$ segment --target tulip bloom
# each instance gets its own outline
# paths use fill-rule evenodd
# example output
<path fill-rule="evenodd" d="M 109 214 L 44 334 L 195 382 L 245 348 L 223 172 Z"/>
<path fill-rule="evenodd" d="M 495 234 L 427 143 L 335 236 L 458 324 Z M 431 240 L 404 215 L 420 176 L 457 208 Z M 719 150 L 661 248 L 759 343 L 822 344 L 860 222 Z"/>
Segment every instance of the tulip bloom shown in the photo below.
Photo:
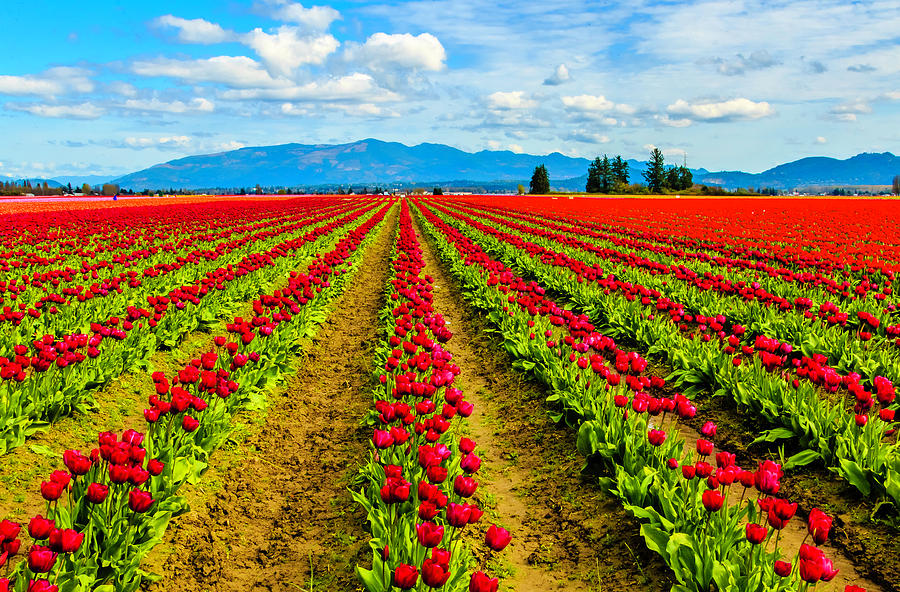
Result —
<path fill-rule="evenodd" d="M 431 522 L 425 522 L 420 524 L 416 524 L 416 531 L 419 544 L 427 548 L 434 548 L 442 541 L 444 534 L 444 527 Z"/>
<path fill-rule="evenodd" d="M 719 510 L 723 507 L 724 499 L 722 493 L 718 490 L 705 490 L 702 495 L 702 502 L 705 509 L 709 512 L 714 512 Z"/>
<path fill-rule="evenodd" d="M 754 545 L 760 544 L 766 537 L 768 533 L 768 529 L 764 526 L 752 522 L 747 524 L 745 528 L 747 541 Z"/>
<path fill-rule="evenodd" d="M 665 442 L 667 435 L 665 431 L 654 429 L 648 431 L 648 440 L 650 444 L 657 447 L 661 445 Z"/>
<path fill-rule="evenodd" d="M 479 484 L 470 477 L 463 475 L 458 475 L 454 481 L 454 491 L 456 494 L 466 498 L 474 494 Z"/>
<path fill-rule="evenodd" d="M 143 513 L 150 509 L 154 502 L 154 501 L 149 493 L 138 489 L 134 489 L 129 494 L 129 506 L 131 510 L 137 513 Z"/>
<path fill-rule="evenodd" d="M 511 542 L 511 534 L 505 529 L 496 525 L 491 525 L 486 533 L 485 540 L 486 545 L 495 551 L 501 551 Z"/>
<path fill-rule="evenodd" d="M 830 529 L 832 525 L 832 518 L 828 516 L 818 508 L 814 508 L 810 513 L 808 523 L 808 531 L 817 545 L 821 545 L 827 540 Z"/>
<path fill-rule="evenodd" d="M 423 561 L 422 568 L 422 579 L 425 584 L 432 588 L 438 588 L 444 585 L 449 578 L 450 574 L 448 568 L 437 563 L 432 558 L 428 558 Z"/>
<path fill-rule="evenodd" d="M 42 540 L 48 538 L 51 532 L 55 527 L 55 521 L 47 519 L 40 515 L 37 515 L 30 520 L 28 528 L 30 536 L 36 540 Z"/>
<path fill-rule="evenodd" d="M 780 561 L 775 561 L 774 566 L 774 572 L 779 576 L 783 578 L 789 577 L 792 571 L 792 565 L 790 562 Z"/>
<path fill-rule="evenodd" d="M 468 592 L 497 592 L 499 583 L 497 578 L 491 578 L 479 570 L 471 575 Z"/>
<path fill-rule="evenodd" d="M 405 564 L 401 564 L 395 569 L 392 580 L 392 585 L 403 590 L 408 590 L 413 588 L 417 584 L 419 574 L 417 568 L 413 566 Z"/>
<path fill-rule="evenodd" d="M 53 552 L 49 547 L 41 546 L 34 546 L 29 553 L 28 558 L 28 565 L 32 572 L 37 573 L 47 573 L 51 571 L 56 563 L 57 553 Z"/>

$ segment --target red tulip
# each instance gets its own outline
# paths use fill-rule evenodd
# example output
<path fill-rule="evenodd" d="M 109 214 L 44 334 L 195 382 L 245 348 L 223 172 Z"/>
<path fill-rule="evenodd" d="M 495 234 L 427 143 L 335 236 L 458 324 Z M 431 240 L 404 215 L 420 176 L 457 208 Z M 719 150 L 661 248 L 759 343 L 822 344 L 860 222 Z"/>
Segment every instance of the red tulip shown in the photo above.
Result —
<path fill-rule="evenodd" d="M 188 415 L 184 415 L 182 422 L 182 428 L 187 432 L 192 432 L 196 431 L 199 426 L 199 421 L 196 419 Z"/>
<path fill-rule="evenodd" d="M 416 525 L 417 538 L 420 545 L 427 548 L 434 548 L 442 541 L 444 533 L 444 527 L 431 522 L 425 522 Z"/>
<path fill-rule="evenodd" d="M 467 498 L 474 494 L 479 484 L 470 477 L 463 475 L 458 475 L 454 481 L 454 492 L 462 497 Z"/>
<path fill-rule="evenodd" d="M 790 562 L 780 561 L 775 561 L 774 566 L 774 571 L 778 576 L 783 577 L 789 577 L 792 571 L 792 565 Z"/>
<path fill-rule="evenodd" d="M 47 481 L 41 483 L 40 489 L 43 498 L 48 501 L 55 501 L 60 498 L 66 486 L 56 481 Z"/>
<path fill-rule="evenodd" d="M 495 551 L 501 551 L 511 542 L 511 534 L 505 529 L 496 525 L 491 525 L 486 533 L 485 540 L 486 545 Z"/>
<path fill-rule="evenodd" d="M 665 431 L 655 429 L 651 429 L 648 433 L 648 440 L 650 444 L 657 447 L 661 445 L 665 442 L 667 435 Z"/>
<path fill-rule="evenodd" d="M 470 579 L 468 592 L 497 592 L 499 583 L 497 578 L 491 578 L 482 572 L 478 571 L 473 573 Z"/>
<path fill-rule="evenodd" d="M 702 495 L 702 502 L 705 509 L 709 512 L 717 511 L 722 508 L 724 501 L 722 494 L 719 490 L 705 490 Z"/>
<path fill-rule="evenodd" d="M 437 564 L 432 558 L 426 558 L 422 565 L 422 579 L 425 584 L 432 588 L 438 588 L 444 585 L 449 578 L 449 570 L 444 566 Z"/>
<path fill-rule="evenodd" d="M 699 455 L 703 456 L 707 456 L 713 453 L 714 448 L 714 444 L 710 441 L 702 439 L 698 439 L 696 443 L 696 449 Z"/>
<path fill-rule="evenodd" d="M 832 525 L 832 518 L 828 516 L 818 508 L 814 508 L 810 513 L 808 521 L 808 531 L 817 545 L 821 545 L 827 540 L 830 529 Z"/>
<path fill-rule="evenodd" d="M 131 510 L 137 513 L 142 513 L 147 511 L 153 505 L 154 501 L 149 493 L 138 489 L 134 489 L 129 494 L 129 506 Z"/>
<path fill-rule="evenodd" d="M 79 451 L 72 450 L 68 450 L 63 453 L 63 460 L 65 465 L 73 475 L 77 475 L 78 476 L 86 474 L 90 469 L 92 464 L 90 459 L 86 457 Z"/>
<path fill-rule="evenodd" d="M 85 534 L 77 532 L 71 529 L 62 529 L 54 528 L 49 535 L 49 546 L 52 551 L 59 553 L 72 553 L 78 550 L 82 544 Z"/>
<path fill-rule="evenodd" d="M 11 541 L 17 538 L 22 526 L 17 523 L 4 519 L 0 524 L 0 543 Z"/>
<path fill-rule="evenodd" d="M 471 508 L 467 505 L 461 505 L 454 503 L 450 503 L 447 509 L 446 515 L 447 523 L 454 528 L 460 528 L 464 527 L 468 524 L 471 517 Z"/>
<path fill-rule="evenodd" d="M 50 548 L 42 546 L 34 546 L 29 553 L 28 558 L 28 565 L 32 572 L 37 573 L 47 573 L 51 571 L 56 563 L 57 553 L 53 552 Z"/>
<path fill-rule="evenodd" d="M 406 564 L 400 564 L 394 571 L 392 582 L 393 586 L 406 590 L 412 589 L 417 584 L 419 574 L 416 567 Z"/>
<path fill-rule="evenodd" d="M 109 492 L 108 486 L 98 483 L 90 483 L 86 492 L 86 497 L 88 501 L 94 504 L 100 504 L 106 500 Z"/>
<path fill-rule="evenodd" d="M 31 537 L 36 540 L 42 540 L 48 538 L 49 534 L 55 527 L 55 521 L 47 519 L 40 515 L 38 515 L 30 520 L 28 529 Z"/>
<path fill-rule="evenodd" d="M 754 545 L 759 544 L 765 539 L 768 533 L 768 529 L 764 526 L 753 523 L 748 523 L 745 528 L 746 532 L 746 537 L 749 542 Z"/>
<path fill-rule="evenodd" d="M 58 592 L 59 590 L 58 586 L 55 585 L 44 579 L 38 580 L 31 580 L 27 588 L 27 592 Z"/>

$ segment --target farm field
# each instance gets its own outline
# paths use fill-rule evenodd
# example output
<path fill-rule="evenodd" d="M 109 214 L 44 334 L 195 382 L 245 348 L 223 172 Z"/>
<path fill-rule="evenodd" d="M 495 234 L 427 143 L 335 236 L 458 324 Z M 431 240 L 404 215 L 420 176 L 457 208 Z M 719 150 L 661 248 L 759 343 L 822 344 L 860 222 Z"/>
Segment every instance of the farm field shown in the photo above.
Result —
<path fill-rule="evenodd" d="M 900 465 L 895 418 L 900 370 L 900 300 L 892 289 L 900 266 L 900 226 L 896 201 L 837 199 L 612 199 L 522 196 L 333 196 L 129 199 L 104 203 L 0 202 L 0 591 L 152 590 L 463 591 L 887 591 L 900 589 Z"/>

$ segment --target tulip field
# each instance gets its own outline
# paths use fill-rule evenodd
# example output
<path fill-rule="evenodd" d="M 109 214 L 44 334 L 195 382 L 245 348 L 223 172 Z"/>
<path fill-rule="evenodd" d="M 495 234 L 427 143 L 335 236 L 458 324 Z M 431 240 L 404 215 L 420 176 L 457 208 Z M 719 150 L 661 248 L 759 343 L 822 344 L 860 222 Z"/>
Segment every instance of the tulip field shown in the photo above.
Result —
<path fill-rule="evenodd" d="M 900 364 L 900 301 L 891 288 L 900 269 L 900 220 L 896 201 L 817 199 L 611 199 L 516 196 L 334 196 L 135 200 L 101 208 L 19 204 L 0 220 L 0 592 L 191 590 L 423 591 L 670 590 L 680 592 L 877 591 L 900 590 L 900 458 L 895 420 Z"/>

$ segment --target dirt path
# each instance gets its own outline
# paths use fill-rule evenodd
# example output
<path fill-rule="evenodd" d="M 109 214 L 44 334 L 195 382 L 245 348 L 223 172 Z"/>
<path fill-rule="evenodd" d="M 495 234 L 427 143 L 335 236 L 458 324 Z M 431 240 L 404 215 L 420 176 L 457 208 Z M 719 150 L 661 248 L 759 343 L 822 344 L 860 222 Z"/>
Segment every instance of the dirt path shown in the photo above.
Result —
<path fill-rule="evenodd" d="M 377 338 L 378 314 L 388 269 L 392 234 L 397 218 L 396 208 L 361 263 L 361 268 L 312 343 L 304 351 L 305 359 L 283 388 L 270 395 L 268 414 L 241 444 L 215 454 L 201 487 L 190 495 L 193 511 L 175 520 L 164 544 L 148 561 L 147 568 L 163 575 L 161 582 L 147 586 L 151 590 L 191 590 L 221 592 L 256 590 L 307 590 L 345 592 L 359 589 L 353 570 L 359 558 L 367 554 L 364 517 L 346 491 L 367 453 L 368 431 L 359 424 L 372 402 L 366 388 L 371 371 L 371 355 Z"/>
<path fill-rule="evenodd" d="M 440 265 L 435 253 L 416 225 L 424 251 L 427 272 L 435 278 L 435 308 L 447 318 L 454 335 L 447 345 L 462 372 L 457 381 L 468 399 L 475 403 L 475 411 L 469 421 L 470 437 L 477 442 L 484 462 L 480 473 L 479 502 L 488 509 L 490 519 L 510 529 L 514 540 L 503 554 L 502 564 L 488 562 L 487 569 L 501 577 L 501 590 L 521 592 L 547 592 L 553 590 L 599 591 L 668 590 L 674 582 L 671 573 L 658 556 L 647 550 L 639 533 L 639 524 L 626 514 L 618 501 L 578 476 L 584 460 L 576 453 L 574 432 L 552 424 L 543 404 L 547 392 L 511 369 L 511 359 L 497 344 L 484 319 L 465 303 L 454 281 Z"/>

